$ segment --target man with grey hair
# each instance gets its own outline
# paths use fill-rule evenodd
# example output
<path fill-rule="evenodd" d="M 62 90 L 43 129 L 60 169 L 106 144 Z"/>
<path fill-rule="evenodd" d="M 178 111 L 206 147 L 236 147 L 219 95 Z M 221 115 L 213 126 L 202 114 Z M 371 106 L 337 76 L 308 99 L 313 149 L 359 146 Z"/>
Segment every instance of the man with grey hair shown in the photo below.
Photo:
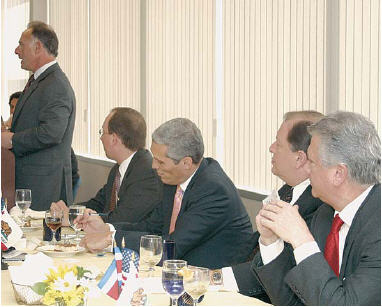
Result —
<path fill-rule="evenodd" d="M 376 130 L 371 122 L 361 115 L 349 112 L 337 112 L 324 118 L 309 128 L 312 138 L 308 153 L 312 194 L 321 199 L 328 205 L 322 205 L 315 214 L 309 228 L 298 213 L 298 208 L 279 200 L 264 207 L 255 218 L 260 235 L 260 254 L 255 256 L 252 268 L 272 301 L 276 305 L 292 305 L 296 304 L 317 305 L 381 305 L 381 274 L 380 269 L 381 241 L 380 140 Z M 294 251 L 284 247 L 284 241 L 290 243 Z"/>
<path fill-rule="evenodd" d="M 10 131 L 1 132 L 1 146 L 12 150 L 15 156 L 15 183 L 16 189 L 31 189 L 33 201 L 30 209 L 42 211 L 49 209 L 52 202 L 62 199 L 67 203 L 72 204 L 71 146 L 75 119 L 75 95 L 68 79 L 57 63 L 56 58 L 58 54 L 58 39 L 56 34 L 50 26 L 42 22 L 36 21 L 28 23 L 28 27 L 22 34 L 15 52 L 21 60 L 21 68 L 33 73 L 30 77 L 15 107 Z"/>
<path fill-rule="evenodd" d="M 142 222 L 136 223 L 124 223 L 114 224 L 116 241 L 119 246 L 123 237 L 127 247 L 138 250 L 140 238 L 143 234 L 154 234 L 161 235 L 163 239 L 175 240 L 175 258 L 187 260 L 188 264 L 215 269 L 246 261 L 251 252 L 252 240 L 252 226 L 248 215 L 234 185 L 217 162 L 211 158 L 203 158 L 204 146 L 201 132 L 193 122 L 184 118 L 176 118 L 165 123 L 155 130 L 152 136 L 151 151 L 153 155 L 153 162 L 152 166 L 157 172 L 164 184 L 163 191 L 163 199 L 150 216 Z M 98 217 L 85 214 L 79 223 L 87 233 L 81 244 L 91 250 L 96 251 L 102 249 L 112 242 L 113 231 Z"/>

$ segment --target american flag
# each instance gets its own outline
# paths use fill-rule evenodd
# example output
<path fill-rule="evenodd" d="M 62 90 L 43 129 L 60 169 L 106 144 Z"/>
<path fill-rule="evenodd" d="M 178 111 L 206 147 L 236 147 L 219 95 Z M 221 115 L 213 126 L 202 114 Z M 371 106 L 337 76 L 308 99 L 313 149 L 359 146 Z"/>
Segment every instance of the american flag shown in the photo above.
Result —
<path fill-rule="evenodd" d="M 139 257 L 138 253 L 133 250 L 126 248 L 121 249 L 121 251 L 118 247 L 114 247 L 114 258 L 112 262 L 101 280 L 98 284 L 98 287 L 106 294 L 116 300 L 118 299 L 122 290 L 122 287 L 124 287 L 127 279 L 133 275 L 136 279 L 138 277 L 138 273 Z"/>

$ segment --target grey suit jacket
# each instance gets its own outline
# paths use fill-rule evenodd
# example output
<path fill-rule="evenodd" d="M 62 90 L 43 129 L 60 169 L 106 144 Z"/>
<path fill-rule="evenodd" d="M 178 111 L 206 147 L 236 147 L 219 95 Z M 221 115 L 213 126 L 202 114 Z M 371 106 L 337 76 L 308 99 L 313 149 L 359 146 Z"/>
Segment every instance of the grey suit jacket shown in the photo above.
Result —
<path fill-rule="evenodd" d="M 176 186 L 164 185 L 163 192 L 163 200 L 147 219 L 139 223 L 133 224 L 114 224 L 117 230 L 115 238 L 119 245 L 123 237 L 125 238 L 126 246 L 139 251 L 140 236 L 144 233 L 158 234 L 165 238 L 173 239 L 176 244 L 176 258 L 185 260 L 192 265 L 207 267 L 213 269 L 231 265 L 245 261 L 248 257 L 251 251 L 252 226 L 248 215 L 234 185 L 216 161 L 210 158 L 204 158 L 199 168 L 190 182 L 184 194 L 180 211 L 176 223 L 175 231 L 169 235 L 169 229 L 172 212 Z"/>
<path fill-rule="evenodd" d="M 232 267 L 233 272 L 239 289 L 240 293 L 245 295 L 255 297 L 261 299 L 265 301 L 269 301 L 265 293 L 265 291 L 253 273 L 251 269 L 251 261 L 242 263 Z M 299 206 L 299 212 L 300 214 L 309 227 L 313 216 L 317 209 L 323 204 L 321 200 L 313 197 L 311 192 L 312 188 L 310 184 L 301 195 L 296 202 Z M 259 233 L 255 232 L 253 237 L 254 239 L 254 248 L 258 247 Z M 284 192 L 285 185 L 280 188 L 278 192 L 281 198 Z"/>
<path fill-rule="evenodd" d="M 131 161 L 122 180 L 118 196 L 117 206 L 113 211 L 109 211 L 112 189 L 116 173 L 119 167 L 117 163 L 110 171 L 107 182 L 98 192 L 96 196 L 88 201 L 80 204 L 99 212 L 107 213 L 107 217 L 104 217 L 104 221 L 108 223 L 127 222 L 133 223 L 138 222 L 149 216 L 149 215 L 162 198 L 162 184 L 158 176 L 152 168 L 152 156 L 148 150 L 142 149 L 136 152 Z"/>
<path fill-rule="evenodd" d="M 319 208 L 311 223 L 311 231 L 319 247 L 322 252 L 310 256 L 296 266 L 291 249 L 285 248 L 277 258 L 267 265 L 262 265 L 261 257 L 257 255 L 254 260 L 253 270 L 263 285 L 273 304 L 278 305 L 304 304 L 309 305 L 381 305 L 381 195 L 380 184 L 376 184 L 372 189 L 357 212 L 347 235 L 345 243 L 339 277 L 336 276 L 325 259 L 323 253 L 327 237 L 330 231 L 334 210 L 329 205 L 324 205 Z"/>
<path fill-rule="evenodd" d="M 15 172 L 16 188 L 27 188 L 32 190 L 32 210 L 47 210 L 53 201 L 63 200 L 67 203 L 72 204 L 71 157 L 71 147 L 75 118 L 75 96 L 69 81 L 56 62 L 41 74 L 20 97 L 15 109 L 11 130 L 14 134 L 13 139 L 13 151 L 15 155 Z"/>

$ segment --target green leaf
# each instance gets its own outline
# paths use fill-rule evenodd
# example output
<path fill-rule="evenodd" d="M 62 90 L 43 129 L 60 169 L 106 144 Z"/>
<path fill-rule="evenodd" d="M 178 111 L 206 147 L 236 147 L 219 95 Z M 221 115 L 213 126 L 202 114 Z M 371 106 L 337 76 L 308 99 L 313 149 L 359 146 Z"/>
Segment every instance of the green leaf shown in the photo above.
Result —
<path fill-rule="evenodd" d="M 38 294 L 40 295 L 44 295 L 47 291 L 48 285 L 46 283 L 42 282 L 38 282 L 36 283 L 32 286 L 32 290 Z"/>
<path fill-rule="evenodd" d="M 78 274 L 77 278 L 78 280 L 82 278 L 83 277 L 85 273 L 90 272 L 90 270 L 85 270 L 83 267 L 77 266 Z"/>

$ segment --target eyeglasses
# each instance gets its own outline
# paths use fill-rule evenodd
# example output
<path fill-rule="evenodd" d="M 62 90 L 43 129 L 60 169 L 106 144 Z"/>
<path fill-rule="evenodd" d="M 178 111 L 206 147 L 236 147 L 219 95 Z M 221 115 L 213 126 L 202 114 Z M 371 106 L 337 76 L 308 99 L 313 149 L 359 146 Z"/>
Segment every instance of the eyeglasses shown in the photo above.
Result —
<path fill-rule="evenodd" d="M 103 137 L 102 136 L 105 132 L 103 128 L 100 128 L 98 132 L 99 133 L 99 137 Z"/>

